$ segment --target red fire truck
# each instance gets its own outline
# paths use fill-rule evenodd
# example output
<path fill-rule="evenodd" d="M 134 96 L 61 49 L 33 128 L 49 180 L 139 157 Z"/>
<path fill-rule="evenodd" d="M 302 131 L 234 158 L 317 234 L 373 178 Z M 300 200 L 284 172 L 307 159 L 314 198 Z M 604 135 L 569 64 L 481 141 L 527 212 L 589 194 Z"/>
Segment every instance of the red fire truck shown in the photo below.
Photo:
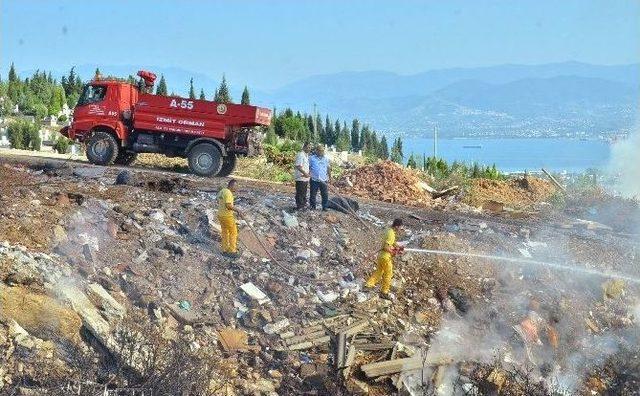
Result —
<path fill-rule="evenodd" d="M 149 72 L 139 70 L 138 74 L 145 83 L 142 88 L 123 81 L 97 78 L 86 84 L 75 108 L 71 124 L 60 131 L 62 135 L 85 144 L 87 157 L 91 163 L 102 165 L 118 164 L 128 165 L 134 162 L 138 153 L 159 153 L 169 156 L 187 158 L 190 170 L 195 174 L 203 176 L 227 176 L 234 170 L 237 156 L 248 154 L 256 127 L 269 125 L 272 115 L 269 109 L 248 105 L 227 104 L 204 100 L 195 100 L 172 96 L 150 95 L 156 76 Z"/>

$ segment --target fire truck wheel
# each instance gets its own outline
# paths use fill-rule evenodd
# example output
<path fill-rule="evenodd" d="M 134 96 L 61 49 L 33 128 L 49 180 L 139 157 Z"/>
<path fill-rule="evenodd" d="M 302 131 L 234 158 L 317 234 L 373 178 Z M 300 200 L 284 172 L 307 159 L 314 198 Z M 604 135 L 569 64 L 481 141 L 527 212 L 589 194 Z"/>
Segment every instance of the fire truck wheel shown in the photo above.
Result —
<path fill-rule="evenodd" d="M 86 153 L 87 157 L 92 164 L 103 165 L 109 165 L 113 164 L 118 155 L 119 151 L 118 144 L 115 138 L 109 133 L 101 131 L 97 131 L 86 141 Z"/>
<path fill-rule="evenodd" d="M 119 165 L 125 165 L 127 166 L 133 164 L 137 158 L 137 153 L 134 153 L 123 151 L 119 153 L 114 162 L 114 164 Z"/>
<path fill-rule="evenodd" d="M 232 173 L 235 168 L 236 164 L 236 155 L 234 154 L 228 154 L 227 156 L 223 158 L 223 161 L 222 166 L 220 170 L 217 174 L 217 176 L 224 177 L 228 176 Z"/>
<path fill-rule="evenodd" d="M 211 176 L 215 175 L 220 171 L 223 162 L 220 150 L 214 145 L 210 143 L 201 143 L 194 146 L 190 151 L 188 155 L 188 161 L 191 172 L 200 176 Z"/>

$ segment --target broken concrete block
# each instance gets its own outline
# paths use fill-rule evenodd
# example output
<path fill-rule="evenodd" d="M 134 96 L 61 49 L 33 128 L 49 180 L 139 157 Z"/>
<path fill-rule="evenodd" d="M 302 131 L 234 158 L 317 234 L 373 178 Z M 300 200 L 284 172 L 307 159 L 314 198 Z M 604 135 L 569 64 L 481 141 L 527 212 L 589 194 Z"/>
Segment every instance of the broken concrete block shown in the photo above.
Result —
<path fill-rule="evenodd" d="M 283 210 L 282 212 L 283 216 L 283 221 L 284 225 L 290 228 L 299 226 L 299 223 L 296 217 L 296 216 L 290 214 Z"/>
<path fill-rule="evenodd" d="M 325 303 L 333 302 L 334 301 L 339 297 L 341 296 L 337 293 L 332 291 L 333 292 L 324 293 L 321 291 L 317 291 L 316 294 L 321 301 Z"/>
<path fill-rule="evenodd" d="M 261 305 L 270 301 L 269 297 L 261 290 L 252 283 L 248 282 L 239 287 L 251 298 L 256 301 Z"/>
<path fill-rule="evenodd" d="M 263 329 L 267 334 L 271 335 L 280 333 L 291 324 L 288 318 L 285 318 L 273 324 L 266 324 L 263 328 Z"/>
<path fill-rule="evenodd" d="M 136 264 L 140 264 L 146 261 L 148 257 L 148 255 L 147 251 L 143 251 L 142 253 L 132 260 Z"/>
<path fill-rule="evenodd" d="M 96 300 L 100 308 L 102 308 L 107 318 L 112 319 L 122 319 L 126 314 L 126 309 L 117 301 L 100 285 L 96 283 L 93 283 L 88 286 L 87 291 L 90 296 Z"/>

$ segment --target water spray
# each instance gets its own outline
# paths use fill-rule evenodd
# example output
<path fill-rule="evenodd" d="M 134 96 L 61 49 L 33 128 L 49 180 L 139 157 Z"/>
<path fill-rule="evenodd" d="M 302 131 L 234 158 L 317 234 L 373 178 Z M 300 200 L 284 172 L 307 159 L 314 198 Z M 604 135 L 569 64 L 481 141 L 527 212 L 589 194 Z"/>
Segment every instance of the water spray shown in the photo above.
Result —
<path fill-rule="evenodd" d="M 425 249 L 409 248 L 405 248 L 404 251 L 408 252 L 452 256 L 461 256 L 503 261 L 513 263 L 529 264 L 564 271 L 580 272 L 583 273 L 604 278 L 614 278 L 624 280 L 633 283 L 640 284 L 640 278 L 613 272 L 607 272 L 586 268 L 581 268 L 555 263 L 533 260 L 510 257 L 506 257 L 474 253 L 455 252 L 451 251 Z"/>

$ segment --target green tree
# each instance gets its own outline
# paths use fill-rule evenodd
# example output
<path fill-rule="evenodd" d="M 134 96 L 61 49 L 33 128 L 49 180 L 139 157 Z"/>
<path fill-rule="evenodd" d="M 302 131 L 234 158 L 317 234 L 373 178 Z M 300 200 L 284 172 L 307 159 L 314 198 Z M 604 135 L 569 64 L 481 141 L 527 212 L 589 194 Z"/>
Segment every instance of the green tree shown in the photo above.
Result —
<path fill-rule="evenodd" d="M 277 136 L 274 129 L 275 128 L 269 127 L 266 134 L 264 141 L 265 144 L 274 145 L 278 144 L 277 143 Z"/>
<path fill-rule="evenodd" d="M 221 103 L 232 103 L 232 99 L 230 95 L 225 75 L 223 74 L 221 83 L 216 92 L 214 99 L 214 101 Z"/>
<path fill-rule="evenodd" d="M 389 158 L 389 150 L 387 141 L 386 136 L 383 135 L 380 142 L 380 158 L 384 160 L 385 160 Z"/>
<path fill-rule="evenodd" d="M 286 139 L 290 139 L 296 141 L 300 140 L 304 140 L 304 136 L 305 128 L 304 121 L 300 118 L 293 116 L 286 117 L 285 115 L 282 123 L 283 127 L 283 134 Z"/>
<path fill-rule="evenodd" d="M 409 168 L 416 169 L 418 166 L 417 162 L 413 154 L 413 152 L 409 157 L 407 164 L 408 169 Z"/>
<path fill-rule="evenodd" d="M 396 138 L 390 152 L 390 159 L 394 162 L 401 164 L 402 164 L 403 160 L 402 143 L 400 136 Z"/>
<path fill-rule="evenodd" d="M 321 143 L 325 144 L 325 145 L 329 146 L 333 143 L 332 142 L 331 140 L 334 132 L 333 131 L 333 127 L 328 115 L 326 115 L 324 127 L 323 134 L 321 134 Z"/>
<path fill-rule="evenodd" d="M 160 80 L 156 89 L 156 95 L 167 96 L 168 92 L 166 81 L 164 75 L 161 75 L 161 76 Z"/>
<path fill-rule="evenodd" d="M 41 146 L 41 140 L 39 134 L 39 125 L 28 121 L 24 119 L 19 119 L 9 124 L 7 131 L 8 139 L 12 148 L 17 149 L 21 149 L 40 150 Z"/>
<path fill-rule="evenodd" d="M 245 105 L 249 105 L 250 103 L 250 95 L 247 86 L 245 86 L 243 91 L 242 94 L 241 100 L 241 104 Z"/>
<path fill-rule="evenodd" d="M 360 136 L 360 127 L 359 122 L 357 119 L 353 119 L 352 123 L 350 141 L 351 139 L 351 151 L 356 152 L 361 149 L 360 148 L 360 144 L 359 140 Z"/>
<path fill-rule="evenodd" d="M 61 86 L 54 86 L 52 94 L 49 103 L 48 109 L 49 111 L 49 115 L 53 115 L 57 116 L 62 110 L 66 101 L 64 90 Z"/>
<path fill-rule="evenodd" d="M 193 83 L 193 78 L 191 78 L 190 81 L 189 98 L 191 99 L 195 99 L 196 97 L 194 88 Z"/>
<path fill-rule="evenodd" d="M 59 153 L 60 154 L 66 154 L 69 148 L 72 143 L 72 141 L 63 136 L 59 136 L 55 143 L 53 147 L 55 151 Z"/>
<path fill-rule="evenodd" d="M 98 67 L 96 67 L 94 74 L 94 79 L 99 79 L 101 77 L 101 73 Z"/>
<path fill-rule="evenodd" d="M 9 69 L 8 78 L 9 83 L 18 81 L 19 79 L 15 70 L 15 67 L 13 62 L 12 62 Z"/>
<path fill-rule="evenodd" d="M 199 97 L 200 100 L 206 100 L 205 94 L 203 89 L 201 89 Z"/>

